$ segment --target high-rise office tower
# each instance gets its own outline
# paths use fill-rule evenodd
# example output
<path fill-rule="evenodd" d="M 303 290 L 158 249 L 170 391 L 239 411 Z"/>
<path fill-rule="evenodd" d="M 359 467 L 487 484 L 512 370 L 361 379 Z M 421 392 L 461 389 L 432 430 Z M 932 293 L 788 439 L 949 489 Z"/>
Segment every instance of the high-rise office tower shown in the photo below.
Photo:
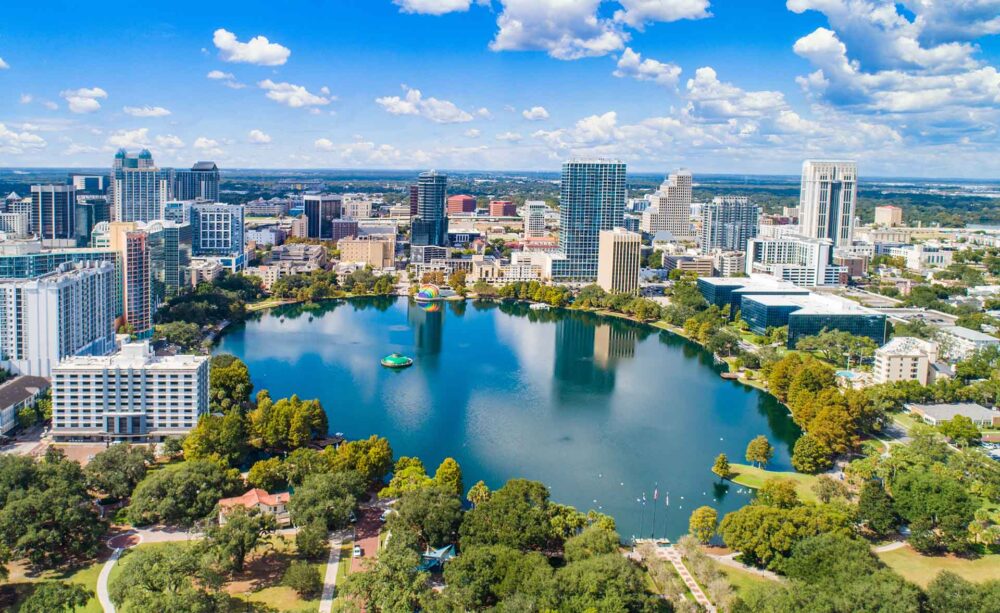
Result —
<path fill-rule="evenodd" d="M 111 262 L 86 261 L 77 263 L 65 262 L 53 271 L 34 279 L 8 280 L 0 283 L 0 364 L 17 374 L 49 376 L 52 367 L 66 357 L 80 355 L 103 355 L 113 350 L 116 289 L 115 265 Z"/>
<path fill-rule="evenodd" d="M 524 206 L 523 210 L 524 224 L 524 232 L 525 238 L 543 238 L 547 236 L 545 220 L 545 214 L 548 208 L 544 201 L 527 201 Z"/>
<path fill-rule="evenodd" d="M 111 193 L 112 210 L 115 220 L 124 222 L 137 221 L 146 222 L 163 218 L 163 205 L 168 199 L 170 179 L 170 171 L 160 169 L 155 166 L 151 153 L 146 149 L 136 155 L 130 154 L 123 150 L 119 150 L 115 157 L 112 170 Z"/>
<path fill-rule="evenodd" d="M 447 245 L 447 231 L 448 225 L 446 213 L 447 185 L 447 176 L 432 170 L 420 174 L 418 180 L 418 191 L 417 214 L 411 221 L 411 244 L 418 246 L 430 245 L 443 246 Z"/>
<path fill-rule="evenodd" d="M 153 304 L 158 304 L 175 295 L 184 287 L 190 284 L 190 267 L 193 250 L 192 227 L 186 223 L 181 224 L 171 221 L 159 220 L 147 224 L 145 228 L 148 238 Z"/>
<path fill-rule="evenodd" d="M 149 245 L 147 233 L 139 228 L 137 222 L 111 222 L 109 226 L 109 247 L 120 254 L 122 266 L 122 303 L 124 320 L 134 334 L 141 338 L 148 337 L 152 330 L 152 313 L 153 309 L 152 282 Z"/>
<path fill-rule="evenodd" d="M 699 241 L 701 253 L 708 254 L 717 249 L 728 251 L 745 251 L 749 240 L 757 236 L 760 211 L 760 207 L 744 196 L 714 197 L 713 202 L 704 204 L 701 211 L 701 226 Z"/>
<path fill-rule="evenodd" d="M 44 240 L 73 239 L 75 235 L 76 189 L 71 185 L 32 185 L 31 189 L 32 197 L 32 213 L 30 221 L 30 232 Z"/>
<path fill-rule="evenodd" d="M 641 241 L 641 236 L 637 233 L 627 231 L 623 228 L 618 227 L 611 230 L 601 230 L 599 237 L 599 258 L 597 282 L 606 292 L 615 293 L 633 293 L 638 290 L 639 284 Z"/>
<path fill-rule="evenodd" d="M 193 238 L 194 256 L 231 256 L 243 253 L 245 249 L 244 224 L 244 210 L 242 205 L 234 205 L 196 202 L 191 207 L 190 215 Z"/>
<path fill-rule="evenodd" d="M 563 165 L 561 177 L 559 250 L 563 257 L 552 262 L 552 276 L 554 280 L 592 282 L 597 279 L 600 231 L 622 226 L 626 193 L 626 166 L 623 161 L 603 160 L 572 160 Z"/>
<path fill-rule="evenodd" d="M 692 176 L 689 170 L 681 169 L 671 174 L 651 197 L 651 204 L 642 214 L 640 225 L 642 231 L 651 234 L 663 231 L 669 232 L 676 237 L 687 236 L 691 235 L 690 226 L 690 221 L 692 198 Z"/>
<path fill-rule="evenodd" d="M 307 237 L 324 240 L 333 240 L 333 234 L 332 221 L 340 217 L 342 205 L 342 197 L 328 194 L 308 194 L 303 196 L 304 206 L 304 214 L 307 219 Z"/>
<path fill-rule="evenodd" d="M 74 186 L 78 192 L 93 195 L 102 195 L 107 192 L 108 178 L 106 175 L 91 175 L 76 173 L 70 173 L 67 183 Z"/>
<path fill-rule="evenodd" d="M 107 201 L 103 198 L 86 200 L 82 202 L 78 201 L 76 205 L 75 224 L 75 236 L 78 247 L 84 247 L 88 246 L 91 234 L 95 226 L 102 221 L 109 221 L 110 213 Z"/>
<path fill-rule="evenodd" d="M 856 205 L 857 181 L 857 164 L 853 161 L 819 160 L 807 160 L 803 163 L 802 172 L 799 213 L 802 234 L 811 238 L 830 239 L 835 247 L 851 245 L 853 240 L 853 230 Z"/>
<path fill-rule="evenodd" d="M 177 200 L 201 200 L 215 202 L 219 200 L 220 171 L 215 163 L 210 161 L 199 161 L 193 165 L 190 170 L 179 170 L 173 171 L 173 190 L 172 197 Z"/>
<path fill-rule="evenodd" d="M 411 185 L 408 189 L 409 212 L 411 217 L 417 215 L 419 196 L 419 187 L 416 185 Z"/>

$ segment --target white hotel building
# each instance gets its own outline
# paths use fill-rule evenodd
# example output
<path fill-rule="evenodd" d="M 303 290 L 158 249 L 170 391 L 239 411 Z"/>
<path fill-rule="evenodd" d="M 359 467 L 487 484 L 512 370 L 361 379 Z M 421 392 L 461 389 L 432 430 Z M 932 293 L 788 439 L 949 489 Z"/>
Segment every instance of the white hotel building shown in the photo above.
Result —
<path fill-rule="evenodd" d="M 840 285 L 841 274 L 846 273 L 846 267 L 831 265 L 833 245 L 829 239 L 818 239 L 792 235 L 787 235 L 779 238 L 754 238 L 748 242 L 745 263 L 745 271 L 748 275 L 760 273 L 767 274 L 802 287 L 813 287 L 823 285 Z"/>
<path fill-rule="evenodd" d="M 191 355 L 155 356 L 148 341 L 124 344 L 120 352 L 111 356 L 69 358 L 52 369 L 52 433 L 55 441 L 125 441 L 138 443 L 162 441 L 166 438 L 185 435 L 196 425 L 200 416 L 208 412 L 209 357 Z"/>

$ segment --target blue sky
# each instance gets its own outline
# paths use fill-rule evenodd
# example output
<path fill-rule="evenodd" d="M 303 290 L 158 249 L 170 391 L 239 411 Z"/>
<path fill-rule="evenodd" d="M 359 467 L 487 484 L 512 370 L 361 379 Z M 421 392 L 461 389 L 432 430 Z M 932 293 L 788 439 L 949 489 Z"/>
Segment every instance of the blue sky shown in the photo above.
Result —
<path fill-rule="evenodd" d="M 0 166 L 106 166 L 116 148 L 148 146 L 162 165 L 186 165 L 197 159 L 213 159 L 227 167 L 420 168 L 552 170 L 573 156 L 612 156 L 624 159 L 635 171 L 664 171 L 684 165 L 698 172 L 795 174 L 804 157 L 857 157 L 865 174 L 885 176 L 1000 177 L 1000 0 L 562 0 L 297 0 L 220 2 L 136 3 L 121 11 L 99 3 L 68 2 L 8 3 L 0 29 Z"/>

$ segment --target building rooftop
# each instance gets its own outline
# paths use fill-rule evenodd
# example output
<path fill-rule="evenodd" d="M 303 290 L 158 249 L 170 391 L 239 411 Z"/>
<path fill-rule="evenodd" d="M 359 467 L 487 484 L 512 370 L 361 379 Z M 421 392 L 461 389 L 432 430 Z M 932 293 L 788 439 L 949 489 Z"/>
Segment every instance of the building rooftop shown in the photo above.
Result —
<path fill-rule="evenodd" d="M 795 313 L 799 315 L 810 314 L 846 314 L 869 315 L 881 315 L 877 312 L 852 301 L 834 296 L 814 294 L 783 294 L 779 295 L 757 294 L 743 298 L 768 306 L 795 306 L 799 307 Z"/>
<path fill-rule="evenodd" d="M 979 331 L 973 330 L 959 326 L 952 325 L 941 327 L 940 330 L 945 333 L 962 339 L 974 342 L 985 342 L 1000 343 L 1000 339 L 988 334 Z"/>
<path fill-rule="evenodd" d="M 79 369 L 91 370 L 96 368 L 105 369 L 134 369 L 141 368 L 149 370 L 164 370 L 195 369 L 209 360 L 208 356 L 185 354 L 169 356 L 158 356 L 153 353 L 149 340 L 132 343 L 124 343 L 119 352 L 108 356 L 78 356 L 66 358 L 59 364 L 52 369 L 54 373 L 64 371 Z"/>
<path fill-rule="evenodd" d="M 938 421 L 949 420 L 958 415 L 962 415 L 976 421 L 991 420 L 1000 413 L 994 410 L 975 403 L 956 403 L 952 404 L 908 404 L 904 405 L 907 410 L 930 417 Z"/>
<path fill-rule="evenodd" d="M 912 337 L 895 337 L 876 351 L 880 353 L 896 355 L 915 355 L 924 354 L 935 351 L 938 345 L 934 342 Z"/>
<path fill-rule="evenodd" d="M 6 408 L 23 401 L 29 398 L 39 392 L 49 387 L 49 382 L 46 378 L 34 376 L 28 376 L 18 376 L 0 386 L 0 408 Z"/>
<path fill-rule="evenodd" d="M 223 508 L 230 508 L 236 506 L 243 506 L 249 508 L 258 504 L 264 504 L 270 506 L 275 506 L 288 503 L 290 499 L 290 494 L 286 492 L 271 494 L 262 489 L 254 488 L 242 495 L 237 497 L 219 499 L 218 505 Z"/>
<path fill-rule="evenodd" d="M 703 277 L 699 279 L 699 283 L 704 283 L 715 286 L 730 287 L 737 287 L 747 290 L 786 290 L 796 293 L 808 293 L 808 291 L 789 282 L 781 280 L 770 275 L 760 274 L 751 274 L 750 276 L 744 277 Z"/>

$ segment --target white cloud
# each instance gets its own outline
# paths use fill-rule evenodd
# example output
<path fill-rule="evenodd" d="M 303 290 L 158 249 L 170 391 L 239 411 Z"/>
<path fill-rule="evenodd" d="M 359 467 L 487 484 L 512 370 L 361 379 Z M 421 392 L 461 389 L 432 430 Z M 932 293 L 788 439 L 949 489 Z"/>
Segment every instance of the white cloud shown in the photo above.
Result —
<path fill-rule="evenodd" d="M 476 111 L 476 115 L 484 119 L 492 119 L 493 116 L 489 109 L 485 107 L 481 107 Z"/>
<path fill-rule="evenodd" d="M 4 123 L 0 123 L 0 152 L 15 154 L 20 154 L 28 150 L 35 150 L 43 148 L 47 146 L 46 142 L 42 137 L 27 131 L 23 131 L 19 132 L 9 129 Z"/>
<path fill-rule="evenodd" d="M 213 33 L 213 43 L 219 50 L 220 57 L 223 61 L 230 62 L 247 63 L 264 66 L 276 66 L 285 64 L 291 52 L 288 48 L 276 43 L 271 43 L 265 36 L 257 36 L 245 43 L 238 41 L 236 35 L 224 29 L 220 28 Z"/>
<path fill-rule="evenodd" d="M 464 132 L 464 135 L 468 138 L 478 138 L 481 134 L 481 130 L 472 128 L 474 129 L 469 129 Z"/>
<path fill-rule="evenodd" d="M 326 138 L 321 138 L 314 141 L 314 147 L 325 154 L 323 158 L 328 166 L 331 160 L 339 166 L 361 167 L 396 167 L 409 164 L 425 165 L 429 163 L 431 159 L 429 155 L 421 150 L 407 150 L 405 153 L 395 146 L 388 144 L 378 144 L 358 136 L 353 142 L 343 143 L 336 143 Z"/>
<path fill-rule="evenodd" d="M 479 4 L 488 5 L 490 0 L 393 0 L 394 3 L 399 6 L 402 12 L 409 13 L 435 15 L 440 15 L 452 12 L 462 12 L 466 11 L 474 4 Z"/>
<path fill-rule="evenodd" d="M 684 19 L 703 19 L 711 16 L 709 10 L 709 0 L 618 0 L 624 9 L 615 12 L 614 18 L 631 26 L 641 29 L 647 22 L 672 22 Z"/>
<path fill-rule="evenodd" d="M 285 82 L 277 83 L 267 79 L 259 82 L 258 86 L 267 91 L 266 97 L 279 103 L 294 108 L 326 105 L 330 103 L 330 98 L 311 93 L 305 87 Z"/>
<path fill-rule="evenodd" d="M 649 58 L 643 60 L 640 54 L 627 47 L 619 59 L 613 75 L 620 78 L 632 78 L 644 81 L 652 81 L 662 85 L 675 86 L 681 73 L 681 69 L 678 65 L 671 63 L 665 63 Z"/>
<path fill-rule="evenodd" d="M 234 89 L 242 89 L 246 87 L 246 85 L 238 81 L 232 73 L 229 73 L 218 70 L 211 70 L 206 76 L 208 79 L 221 81 L 225 86 Z"/>
<path fill-rule="evenodd" d="M 194 149 L 203 149 L 201 150 L 216 148 L 220 144 L 216 140 L 205 137 L 198 137 L 193 144 Z"/>
<path fill-rule="evenodd" d="M 42 104 L 44 106 L 48 109 L 51 110 L 56 110 L 59 108 L 57 103 L 53 101 L 43 101 Z"/>
<path fill-rule="evenodd" d="M 334 147 L 334 143 L 330 140 L 325 138 L 321 138 L 314 141 L 314 147 L 319 150 L 324 151 L 332 151 Z"/>
<path fill-rule="evenodd" d="M 522 116 L 529 121 L 541 121 L 549 118 L 549 113 L 543 106 L 535 106 L 533 108 L 522 110 Z"/>
<path fill-rule="evenodd" d="M 150 143 L 149 136 L 147 127 L 133 130 L 119 130 L 111 134 L 106 141 L 109 146 L 117 148 L 136 149 L 148 147 Z"/>
<path fill-rule="evenodd" d="M 266 144 L 271 143 L 272 139 L 271 136 L 258 129 L 252 129 L 248 134 L 248 138 L 251 143 L 258 144 Z"/>
<path fill-rule="evenodd" d="M 27 93 L 21 93 L 19 100 L 21 104 L 30 104 L 34 99 L 32 95 Z"/>
<path fill-rule="evenodd" d="M 99 110 L 101 107 L 99 99 L 103 99 L 108 97 L 107 92 L 98 86 L 93 88 L 82 88 L 74 90 L 65 90 L 59 93 L 66 100 L 70 111 L 74 113 L 90 113 Z"/>
<path fill-rule="evenodd" d="M 184 143 L 180 138 L 175 135 L 166 134 L 168 135 L 159 135 L 154 138 L 158 146 L 167 149 L 178 149 L 184 147 Z"/>
<path fill-rule="evenodd" d="M 77 143 L 71 143 L 63 148 L 62 149 L 63 155 L 69 156 L 74 155 L 96 153 L 100 151 L 100 148 L 89 145 Z"/>
<path fill-rule="evenodd" d="M 125 106 L 122 110 L 127 114 L 136 117 L 149 118 L 169 116 L 171 113 L 169 110 L 163 107 L 158 106 L 154 107 L 148 106 L 139 107 Z"/>
<path fill-rule="evenodd" d="M 507 131 L 496 135 L 496 140 L 508 142 L 517 142 L 522 141 L 523 137 L 520 133 L 512 132 Z"/>
<path fill-rule="evenodd" d="M 613 20 L 600 18 L 597 13 L 601 0 L 500 0 L 504 10 L 497 18 L 498 31 L 489 47 L 495 51 L 524 50 L 541 50 L 558 59 L 569 60 L 595 56 L 602 56 L 622 48 L 629 37 Z"/>
<path fill-rule="evenodd" d="M 5 70 L 10 68 L 9 64 L 8 63 L 4 61 L 2 57 L 0 57 L 0 70 Z"/>
<path fill-rule="evenodd" d="M 460 123 L 472 121 L 473 116 L 449 101 L 432 97 L 424 98 L 420 90 L 410 88 L 404 85 L 402 86 L 406 93 L 405 97 L 391 96 L 376 98 L 376 103 L 383 107 L 389 113 L 395 115 L 411 115 L 423 117 L 437 123 Z"/>

